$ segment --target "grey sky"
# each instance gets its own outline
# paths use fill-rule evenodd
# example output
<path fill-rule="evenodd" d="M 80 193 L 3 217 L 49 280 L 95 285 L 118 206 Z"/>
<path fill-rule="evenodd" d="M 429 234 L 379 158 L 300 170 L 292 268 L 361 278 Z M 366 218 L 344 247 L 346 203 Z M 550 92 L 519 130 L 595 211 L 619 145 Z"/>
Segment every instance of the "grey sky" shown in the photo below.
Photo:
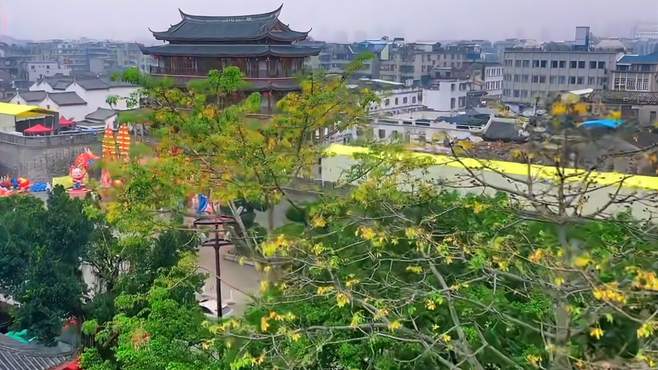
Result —
<path fill-rule="evenodd" d="M 317 39 L 332 41 L 352 41 L 367 38 L 377 38 L 383 35 L 402 36 L 410 41 L 478 38 L 499 39 L 510 37 L 523 37 L 544 40 L 572 40 L 576 25 L 591 25 L 595 34 L 605 36 L 629 36 L 634 25 L 639 22 L 658 23 L 658 0 L 285 0 L 281 19 L 295 29 L 302 30 L 313 28 L 311 36 Z M 162 30 L 179 21 L 178 8 L 192 14 L 223 15 L 265 12 L 276 8 L 284 0 L 4 0 L 0 0 L 0 33 L 14 37 L 36 39 L 89 37 L 144 41 L 152 39 L 147 29 Z"/>

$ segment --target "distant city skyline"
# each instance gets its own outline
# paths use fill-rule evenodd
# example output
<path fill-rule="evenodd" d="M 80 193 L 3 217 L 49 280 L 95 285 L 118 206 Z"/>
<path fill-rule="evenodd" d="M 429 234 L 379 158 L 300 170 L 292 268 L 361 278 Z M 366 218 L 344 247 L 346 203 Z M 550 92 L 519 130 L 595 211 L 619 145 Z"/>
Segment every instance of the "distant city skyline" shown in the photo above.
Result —
<path fill-rule="evenodd" d="M 549 41 L 573 40 L 576 26 L 590 26 L 595 35 L 605 37 L 631 37 L 634 26 L 643 23 L 658 23 L 658 7 L 654 0 L 626 0 L 622 3 L 610 0 L 496 0 L 411 0 L 407 1 L 391 0 L 286 0 L 281 19 L 297 30 L 313 29 L 310 34 L 313 39 L 335 42 L 348 42 L 385 36 L 402 37 L 409 41 L 431 41 L 465 39 L 481 39 L 498 40 L 508 38 L 525 38 Z M 279 6 L 283 0 L 246 0 L 228 3 L 215 0 L 141 0 L 137 1 L 119 0 L 64 0 L 57 3 L 44 0 L 5 0 L 0 3 L 0 34 L 19 39 L 43 40 L 56 38 L 69 39 L 86 38 L 147 42 L 155 42 L 147 29 L 164 30 L 179 21 L 178 7 L 189 13 L 207 15 L 228 15 L 267 12 Z"/>

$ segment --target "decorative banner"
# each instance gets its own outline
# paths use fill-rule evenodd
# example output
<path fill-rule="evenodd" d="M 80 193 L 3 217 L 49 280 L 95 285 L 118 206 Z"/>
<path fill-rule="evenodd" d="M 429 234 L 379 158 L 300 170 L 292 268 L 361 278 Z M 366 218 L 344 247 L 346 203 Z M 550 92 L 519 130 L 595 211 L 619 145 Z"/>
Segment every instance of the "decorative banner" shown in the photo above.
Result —
<path fill-rule="evenodd" d="M 119 131 L 117 137 L 117 141 L 119 149 L 119 154 L 121 158 L 127 161 L 129 158 L 129 153 L 130 149 L 131 141 L 128 125 L 124 124 L 120 126 Z"/>

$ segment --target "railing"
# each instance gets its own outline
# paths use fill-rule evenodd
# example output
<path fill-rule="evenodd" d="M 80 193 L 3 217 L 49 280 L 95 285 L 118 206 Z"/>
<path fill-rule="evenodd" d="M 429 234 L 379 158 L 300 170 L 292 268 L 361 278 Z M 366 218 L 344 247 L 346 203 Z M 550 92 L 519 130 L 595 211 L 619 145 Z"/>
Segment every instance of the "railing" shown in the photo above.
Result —
<path fill-rule="evenodd" d="M 208 76 L 208 71 L 199 71 L 193 68 L 173 68 L 157 66 L 150 66 L 149 70 L 150 74 L 155 75 L 160 75 L 193 79 L 194 78 L 204 78 Z M 287 76 L 280 77 L 278 76 L 251 76 L 247 74 L 245 78 L 247 80 L 251 80 L 255 81 L 260 80 L 295 80 L 297 77 Z M 298 72 L 291 72 L 292 75 Z M 267 74 L 264 71 L 263 74 Z"/>

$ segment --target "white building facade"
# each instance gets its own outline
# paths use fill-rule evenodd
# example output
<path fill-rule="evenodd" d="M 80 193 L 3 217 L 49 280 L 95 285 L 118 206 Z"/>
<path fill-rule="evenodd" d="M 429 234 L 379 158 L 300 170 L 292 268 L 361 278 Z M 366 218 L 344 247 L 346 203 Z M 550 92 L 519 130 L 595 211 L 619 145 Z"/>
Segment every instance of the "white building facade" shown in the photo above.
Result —
<path fill-rule="evenodd" d="M 430 89 L 423 89 L 423 103 L 427 108 L 441 112 L 456 112 L 463 111 L 466 107 L 466 97 L 471 88 L 471 81 L 467 79 L 441 79 L 434 80 Z"/>
<path fill-rule="evenodd" d="M 369 113 L 374 115 L 381 114 L 396 114 L 424 109 L 423 102 L 423 93 L 422 89 L 414 88 L 406 88 L 400 89 L 384 90 L 376 93 L 380 98 L 379 103 L 372 103 L 369 109 Z"/>
<path fill-rule="evenodd" d="M 26 64 L 26 68 L 28 76 L 29 81 L 37 81 L 43 78 L 48 77 L 52 77 L 58 75 L 58 74 L 66 76 L 70 75 L 71 69 L 67 67 L 61 65 L 57 62 L 51 61 L 33 61 Z"/>

